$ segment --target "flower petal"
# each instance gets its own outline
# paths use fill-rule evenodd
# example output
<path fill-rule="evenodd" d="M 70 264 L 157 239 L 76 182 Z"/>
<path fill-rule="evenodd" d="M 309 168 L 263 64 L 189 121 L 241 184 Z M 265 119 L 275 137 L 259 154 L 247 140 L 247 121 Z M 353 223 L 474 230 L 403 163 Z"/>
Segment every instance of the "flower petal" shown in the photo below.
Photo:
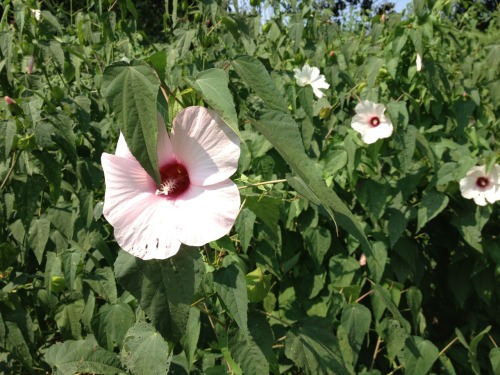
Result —
<path fill-rule="evenodd" d="M 478 205 L 483 206 L 487 205 L 487 202 L 484 195 L 484 194 L 479 193 L 481 194 L 476 194 L 473 198 L 475 203 Z"/>
<path fill-rule="evenodd" d="M 175 232 L 174 215 L 174 210 L 172 202 L 160 196 L 155 195 L 156 187 L 155 183 L 135 159 L 128 159 L 104 153 L 101 158 L 106 184 L 106 188 L 103 212 L 107 220 L 114 228 L 114 235 L 118 244 L 126 251 L 143 259 L 163 259 L 175 255 L 180 247 L 180 243 Z"/>
<path fill-rule="evenodd" d="M 126 143 L 123 133 L 120 132 L 119 138 L 117 144 L 116 150 L 115 151 L 115 155 L 124 158 L 130 159 L 134 159 L 135 161 L 135 158 L 130 151 Z"/>
<path fill-rule="evenodd" d="M 201 107 L 188 107 L 180 112 L 174 119 L 171 140 L 173 151 L 179 162 L 187 168 L 191 184 L 202 186 L 218 183 L 227 179 L 236 171 L 240 153 L 239 138 L 219 116 L 214 111 Z"/>
<path fill-rule="evenodd" d="M 237 187 L 231 180 L 227 180 L 214 185 L 202 187 L 192 185 L 188 191 L 181 198 L 175 201 L 176 209 L 176 218 L 178 238 L 182 243 L 192 246 L 200 246 L 212 241 L 216 240 L 228 233 L 233 225 L 239 212 L 240 198 L 239 192 Z"/>
<path fill-rule="evenodd" d="M 315 81 L 320 75 L 320 71 L 317 67 L 314 67 L 310 68 L 309 78 L 311 82 Z"/>

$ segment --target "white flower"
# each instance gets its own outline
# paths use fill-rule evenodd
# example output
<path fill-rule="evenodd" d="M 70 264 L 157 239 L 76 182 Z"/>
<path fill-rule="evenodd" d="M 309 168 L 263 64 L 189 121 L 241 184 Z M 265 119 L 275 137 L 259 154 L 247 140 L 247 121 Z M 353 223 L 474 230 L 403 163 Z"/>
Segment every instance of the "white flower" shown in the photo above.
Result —
<path fill-rule="evenodd" d="M 484 207 L 488 203 L 493 203 L 496 201 L 500 200 L 500 165 L 495 164 L 490 173 L 486 174 L 486 165 L 472 167 L 467 173 L 465 177 L 460 180 L 460 190 L 463 197 L 467 199 L 474 199 L 475 203 Z"/>
<path fill-rule="evenodd" d="M 319 89 L 327 89 L 331 86 L 325 81 L 325 75 L 320 75 L 320 70 L 316 67 L 311 67 L 306 63 L 301 70 L 294 68 L 295 77 L 299 86 L 311 85 L 311 86 L 316 97 L 320 98 L 325 94 Z"/>
<path fill-rule="evenodd" d="M 123 135 L 120 136 L 115 154 L 103 153 L 101 158 L 106 184 L 103 213 L 107 220 L 114 228 L 114 235 L 119 245 L 126 251 L 137 257 L 144 259 L 163 259 L 173 256 L 179 251 L 181 243 L 191 246 L 200 246 L 217 239 L 228 233 L 235 221 L 239 211 L 240 197 L 238 187 L 228 178 L 237 170 L 240 151 L 239 138 L 214 111 L 201 107 L 188 107 L 177 114 L 173 121 L 172 134 L 168 135 L 162 118 L 158 114 L 158 157 L 161 186 L 157 185 L 130 152 Z"/>
<path fill-rule="evenodd" d="M 421 55 L 417 53 L 416 60 L 416 68 L 417 72 L 420 72 L 422 69 L 422 59 Z"/>
<path fill-rule="evenodd" d="M 355 106 L 356 115 L 353 117 L 351 125 L 353 129 L 360 133 L 362 138 L 365 143 L 370 144 L 375 143 L 378 139 L 391 137 L 393 130 L 393 126 L 389 119 L 384 116 L 385 108 L 384 104 L 378 104 L 367 100 L 363 100 Z"/>
<path fill-rule="evenodd" d="M 37 21 L 40 21 L 41 17 L 41 11 L 38 9 L 31 9 L 31 12 Z"/>

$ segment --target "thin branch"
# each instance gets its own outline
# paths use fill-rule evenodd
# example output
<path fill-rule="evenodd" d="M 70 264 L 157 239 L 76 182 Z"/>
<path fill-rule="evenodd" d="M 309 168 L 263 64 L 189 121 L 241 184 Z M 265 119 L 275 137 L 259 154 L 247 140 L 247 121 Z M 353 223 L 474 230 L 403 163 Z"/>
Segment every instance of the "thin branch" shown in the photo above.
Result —
<path fill-rule="evenodd" d="M 456 337 L 447 345 L 439 352 L 439 356 L 443 355 L 449 348 L 450 347 L 458 340 L 458 337 Z"/>
<path fill-rule="evenodd" d="M 13 155 L 12 160 L 12 164 L 0 186 L 0 190 L 3 190 L 14 169 L 17 161 L 17 153 L 16 151 Z"/>
<path fill-rule="evenodd" d="M 277 179 L 279 180 L 274 180 L 262 182 L 257 183 L 238 187 L 239 190 L 246 189 L 246 188 L 260 186 L 270 184 L 274 184 L 278 183 L 287 182 L 287 179 Z"/>
<path fill-rule="evenodd" d="M 376 344 L 376 346 L 374 351 L 370 368 L 370 371 L 373 370 L 376 359 L 379 352 L 379 349 L 382 342 L 383 342 L 380 336 L 379 335 Z"/>

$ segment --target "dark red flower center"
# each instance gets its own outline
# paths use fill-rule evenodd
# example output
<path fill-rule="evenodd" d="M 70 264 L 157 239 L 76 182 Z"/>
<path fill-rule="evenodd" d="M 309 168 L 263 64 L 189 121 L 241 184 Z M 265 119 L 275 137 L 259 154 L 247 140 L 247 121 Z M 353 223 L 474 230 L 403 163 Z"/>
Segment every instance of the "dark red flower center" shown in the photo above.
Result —
<path fill-rule="evenodd" d="M 484 188 L 488 186 L 489 184 L 489 179 L 485 177 L 478 177 L 476 181 L 476 185 L 481 188 Z"/>
<path fill-rule="evenodd" d="M 175 162 L 164 165 L 160 168 L 161 184 L 160 188 L 156 191 L 156 195 L 162 194 L 170 198 L 175 198 L 184 193 L 188 188 L 190 184 L 189 175 L 186 168 L 183 165 Z"/>
<path fill-rule="evenodd" d="M 370 118 L 369 122 L 371 126 L 376 127 L 381 124 L 379 123 L 381 122 L 378 116 L 374 116 Z"/>

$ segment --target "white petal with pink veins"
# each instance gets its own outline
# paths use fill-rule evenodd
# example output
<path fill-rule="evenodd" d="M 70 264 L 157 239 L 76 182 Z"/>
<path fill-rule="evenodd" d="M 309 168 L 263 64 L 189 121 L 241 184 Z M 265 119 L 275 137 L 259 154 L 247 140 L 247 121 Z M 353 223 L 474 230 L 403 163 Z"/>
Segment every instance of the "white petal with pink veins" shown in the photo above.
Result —
<path fill-rule="evenodd" d="M 240 195 L 237 187 L 231 180 L 227 180 L 218 184 L 203 187 L 193 186 L 180 198 L 176 200 L 175 204 L 176 208 L 176 222 L 179 239 L 182 243 L 193 246 L 199 246 L 218 239 L 228 233 L 234 223 L 239 211 L 240 201 Z"/>

